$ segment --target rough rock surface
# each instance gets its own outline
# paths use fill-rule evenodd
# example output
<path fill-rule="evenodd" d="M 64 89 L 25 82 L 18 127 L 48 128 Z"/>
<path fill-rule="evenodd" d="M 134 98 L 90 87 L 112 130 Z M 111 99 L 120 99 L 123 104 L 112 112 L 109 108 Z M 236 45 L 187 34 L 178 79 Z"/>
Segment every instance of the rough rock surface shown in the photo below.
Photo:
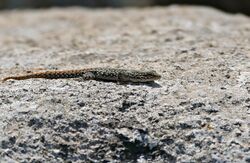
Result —
<path fill-rule="evenodd" d="M 81 81 L 74 79 L 60 79 L 56 80 L 34 79 L 19 81 L 13 80 L 0 84 L 0 162 L 63 162 L 68 161 L 77 162 L 122 162 L 221 162 L 250 162 L 249 130 L 250 124 L 250 19 L 242 15 L 229 15 L 210 8 L 172 6 L 167 8 L 121 9 L 97 9 L 93 10 L 78 8 L 38 10 L 10 11 L 0 12 L 0 77 L 44 69 L 73 69 L 89 67 L 111 67 L 135 69 L 153 69 L 162 75 L 162 79 L 153 84 L 124 84 L 96 81 Z"/>

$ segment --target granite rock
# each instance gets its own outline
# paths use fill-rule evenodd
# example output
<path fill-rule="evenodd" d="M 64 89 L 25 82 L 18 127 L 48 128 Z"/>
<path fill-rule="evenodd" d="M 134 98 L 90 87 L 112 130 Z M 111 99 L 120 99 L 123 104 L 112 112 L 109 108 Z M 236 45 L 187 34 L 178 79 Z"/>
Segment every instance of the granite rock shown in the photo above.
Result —
<path fill-rule="evenodd" d="M 185 6 L 172 6 L 165 8 L 115 9 L 55 8 L 50 9 L 2 11 L 0 15 L 0 77 L 29 72 L 59 69 L 73 69 L 93 67 L 108 67 L 138 69 L 153 69 L 162 75 L 161 79 L 153 84 L 126 84 L 97 81 L 83 81 L 75 79 L 59 79 L 55 80 L 33 79 L 18 81 L 11 80 L 0 84 L 0 157 L 0 162 L 142 162 L 249 162 L 250 148 L 250 130 L 250 19 L 242 15 L 231 15 L 208 8 Z"/>

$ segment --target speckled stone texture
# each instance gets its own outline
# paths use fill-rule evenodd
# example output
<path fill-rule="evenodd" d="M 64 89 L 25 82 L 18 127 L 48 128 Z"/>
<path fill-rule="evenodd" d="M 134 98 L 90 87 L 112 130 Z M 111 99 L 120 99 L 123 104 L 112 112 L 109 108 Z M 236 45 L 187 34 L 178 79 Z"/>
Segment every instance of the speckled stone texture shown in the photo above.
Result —
<path fill-rule="evenodd" d="M 74 79 L 59 79 L 55 80 L 33 79 L 18 81 L 11 80 L 0 84 L 0 162 L 110 162 L 250 162 L 250 18 L 240 15 L 231 15 L 209 8 L 185 6 L 172 6 L 165 8 L 121 9 L 92 9 L 76 8 L 37 10 L 9 11 L 0 11 L 0 78 L 15 74 L 57 69 L 61 70 L 94 67 L 106 67 L 125 68 L 143 70 L 153 69 L 162 75 L 162 79 L 153 84 L 129 84 L 95 81 L 85 81 Z"/>

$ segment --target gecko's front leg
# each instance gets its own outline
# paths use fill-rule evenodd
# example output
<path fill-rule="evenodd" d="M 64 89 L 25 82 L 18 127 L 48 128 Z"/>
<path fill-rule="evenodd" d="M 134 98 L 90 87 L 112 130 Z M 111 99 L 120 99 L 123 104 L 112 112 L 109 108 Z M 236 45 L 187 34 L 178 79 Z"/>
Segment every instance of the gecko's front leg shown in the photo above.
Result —
<path fill-rule="evenodd" d="M 82 80 L 94 80 L 95 79 L 95 75 L 91 72 L 87 72 L 83 73 L 79 79 Z"/>

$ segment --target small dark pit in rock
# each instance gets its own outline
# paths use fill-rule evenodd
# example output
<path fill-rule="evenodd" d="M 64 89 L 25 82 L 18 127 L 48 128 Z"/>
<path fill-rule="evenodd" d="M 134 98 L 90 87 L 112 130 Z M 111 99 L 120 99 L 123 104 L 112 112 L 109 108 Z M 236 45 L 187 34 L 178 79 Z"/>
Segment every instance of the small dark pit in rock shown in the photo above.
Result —
<path fill-rule="evenodd" d="M 75 149 L 70 146 L 66 144 L 60 144 L 58 145 L 57 146 L 57 147 L 60 151 L 58 153 L 54 153 L 56 156 L 57 157 L 61 158 L 65 160 L 67 159 L 69 155 L 72 155 L 75 151 Z"/>
<path fill-rule="evenodd" d="M 208 113 L 210 114 L 213 113 L 219 112 L 219 111 L 218 107 L 212 106 L 208 105 L 210 106 L 206 106 L 206 107 L 201 110 L 203 110 Z"/>
<path fill-rule="evenodd" d="M 230 75 L 228 74 L 224 76 L 228 79 L 230 78 Z"/>
<path fill-rule="evenodd" d="M 164 42 L 171 42 L 173 40 L 170 38 L 166 38 L 165 37 Z"/>
<path fill-rule="evenodd" d="M 88 124 L 82 120 L 74 120 L 74 121 L 69 123 L 69 126 L 78 131 L 79 130 L 82 128 L 87 128 L 88 126 Z"/>
<path fill-rule="evenodd" d="M 176 149 L 176 153 L 179 154 L 185 154 L 186 153 L 185 150 L 186 152 L 185 145 L 184 144 L 180 144 L 178 143 L 175 145 Z"/>
<path fill-rule="evenodd" d="M 201 102 L 197 102 L 199 103 L 192 103 L 192 105 L 190 109 L 193 110 L 197 108 L 199 108 L 203 106 L 205 106 L 205 104 Z"/>
<path fill-rule="evenodd" d="M 190 102 L 186 101 L 182 101 L 184 102 L 180 102 L 179 105 L 182 106 L 186 105 Z"/>
<path fill-rule="evenodd" d="M 52 101 L 50 102 L 54 103 L 58 103 L 58 104 L 63 102 L 61 101 L 63 100 L 54 98 L 50 100 Z"/>
<path fill-rule="evenodd" d="M 82 101 L 78 101 L 80 102 L 77 102 L 77 105 L 81 107 L 84 107 L 85 105 L 86 104 Z"/>
<path fill-rule="evenodd" d="M 144 155 L 152 158 L 156 158 L 155 157 L 153 154 L 152 156 L 152 152 L 156 150 L 156 147 L 155 147 L 152 149 L 151 150 L 149 146 L 145 146 L 141 141 L 136 140 L 132 141 L 127 137 L 124 135 L 120 134 L 116 136 L 121 140 L 125 148 L 123 152 L 124 152 L 125 158 L 123 159 L 128 160 L 132 160 L 136 161 L 141 155 Z"/>
<path fill-rule="evenodd" d="M 9 137 L 8 140 L 5 140 L 1 141 L 1 148 L 6 149 L 13 147 L 13 146 L 16 142 L 16 138 L 14 135 L 13 137 Z"/>
<path fill-rule="evenodd" d="M 59 120 L 63 119 L 63 115 L 61 114 L 59 114 L 54 117 L 55 120 Z"/>
<path fill-rule="evenodd" d="M 246 158 L 245 157 L 245 161 L 248 163 L 250 163 L 250 156 Z"/>
<path fill-rule="evenodd" d="M 152 34 L 157 34 L 159 32 L 155 29 L 153 29 L 149 32 Z"/>
<path fill-rule="evenodd" d="M 29 120 L 28 125 L 29 127 L 33 127 L 35 130 L 43 127 L 44 123 L 44 119 L 42 118 L 33 118 Z"/>
<path fill-rule="evenodd" d="M 160 142 L 166 143 L 164 144 L 170 145 L 174 143 L 174 139 L 170 138 L 172 137 L 168 137 L 160 140 L 162 141 Z"/>
<path fill-rule="evenodd" d="M 181 54 L 186 53 L 188 53 L 188 50 L 181 50 L 180 52 Z"/>
<path fill-rule="evenodd" d="M 183 122 L 184 123 L 180 123 L 177 127 L 181 128 L 182 129 L 190 129 L 194 127 L 190 124 Z"/>
<path fill-rule="evenodd" d="M 125 100 L 122 102 L 122 106 L 119 108 L 118 109 L 119 111 L 124 112 L 129 108 L 137 103 L 133 102 Z"/>
<path fill-rule="evenodd" d="M 229 131 L 228 132 L 232 131 L 232 127 L 228 124 L 227 124 L 220 126 L 220 130 L 221 129 L 225 131 Z"/>
<path fill-rule="evenodd" d="M 185 136 L 185 140 L 189 141 L 195 138 L 196 137 L 194 133 L 190 133 Z"/>
<path fill-rule="evenodd" d="M 117 128 L 120 121 L 118 120 L 120 119 L 110 119 L 106 120 L 104 122 L 100 122 L 100 126 L 104 126 L 104 127 L 112 129 Z"/>
<path fill-rule="evenodd" d="M 28 92 L 28 89 L 23 89 L 25 88 L 21 89 L 25 92 Z"/>
<path fill-rule="evenodd" d="M 164 113 L 158 113 L 159 116 L 164 116 Z"/>
<path fill-rule="evenodd" d="M 45 143 L 45 136 L 43 134 L 40 139 L 41 142 L 44 143 Z"/>
<path fill-rule="evenodd" d="M 232 103 L 234 105 L 239 105 L 240 103 L 241 102 L 237 100 L 233 100 Z"/>

